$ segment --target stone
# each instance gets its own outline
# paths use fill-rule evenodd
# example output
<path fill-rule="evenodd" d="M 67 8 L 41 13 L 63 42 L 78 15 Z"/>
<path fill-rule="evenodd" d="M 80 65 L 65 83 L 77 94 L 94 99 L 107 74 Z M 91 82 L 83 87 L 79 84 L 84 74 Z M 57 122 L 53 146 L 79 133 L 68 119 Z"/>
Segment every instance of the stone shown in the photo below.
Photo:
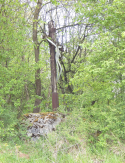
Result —
<path fill-rule="evenodd" d="M 47 134 L 51 132 L 56 130 L 56 126 L 62 122 L 65 117 L 64 115 L 63 117 L 63 114 L 51 112 L 46 112 L 48 113 L 31 113 L 23 115 L 23 125 L 26 121 L 26 124 L 28 124 L 27 131 L 27 136 L 31 138 L 32 141 L 36 141 L 42 136 L 47 136 Z"/>

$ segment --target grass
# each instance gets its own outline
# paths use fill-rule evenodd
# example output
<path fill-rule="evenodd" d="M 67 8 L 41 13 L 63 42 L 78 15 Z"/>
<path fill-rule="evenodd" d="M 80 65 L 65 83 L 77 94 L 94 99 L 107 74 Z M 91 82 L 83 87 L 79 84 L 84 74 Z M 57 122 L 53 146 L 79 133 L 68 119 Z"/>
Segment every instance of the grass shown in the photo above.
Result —
<path fill-rule="evenodd" d="M 27 154 L 29 157 L 29 159 L 28 159 L 24 157 L 20 158 L 16 152 L 15 147 L 17 145 L 12 144 L 2 143 L 0 143 L 0 163 L 42 163 L 68 163 L 103 163 L 101 162 L 108 163 L 125 163 L 123 154 L 122 153 L 118 154 L 116 154 L 111 151 L 105 149 L 105 150 L 100 151 L 95 149 L 96 151 L 92 153 L 89 148 L 87 150 L 87 147 L 73 145 L 69 144 L 68 143 L 67 148 L 61 148 L 64 144 L 57 142 L 56 143 L 54 146 L 51 142 L 52 141 L 46 140 L 40 140 L 39 142 L 35 143 L 34 142 L 24 143 L 20 144 L 20 146 L 19 151 L 23 154 Z M 59 143 L 60 143 L 60 146 L 59 147 Z"/>
<path fill-rule="evenodd" d="M 90 124 L 89 120 L 88 122 L 79 117 L 78 114 L 69 114 L 71 115 L 67 116 L 66 120 L 59 125 L 55 131 L 49 134 L 46 138 L 42 138 L 36 142 L 26 141 L 16 141 L 12 138 L 11 140 L 4 142 L 0 142 L 0 163 L 55 163 L 125 163 L 125 148 L 124 143 L 122 143 L 118 140 L 114 143 L 113 141 L 106 146 L 105 145 L 105 140 L 103 140 L 103 134 L 101 138 L 102 139 L 95 138 L 96 142 L 92 141 L 91 140 L 90 134 L 92 133 L 88 133 L 88 128 Z M 87 140 L 90 139 L 89 141 Z"/>

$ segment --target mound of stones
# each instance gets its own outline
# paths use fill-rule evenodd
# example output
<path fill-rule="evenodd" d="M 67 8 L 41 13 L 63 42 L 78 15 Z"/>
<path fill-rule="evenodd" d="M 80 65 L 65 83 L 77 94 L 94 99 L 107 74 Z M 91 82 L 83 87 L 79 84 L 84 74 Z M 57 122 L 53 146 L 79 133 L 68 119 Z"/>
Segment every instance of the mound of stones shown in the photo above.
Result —
<path fill-rule="evenodd" d="M 54 131 L 55 131 L 56 127 L 65 117 L 65 115 L 63 114 L 51 112 L 48 112 L 44 113 L 31 113 L 23 115 L 23 122 L 21 123 L 25 124 L 23 123 L 27 124 L 28 128 L 27 126 L 27 136 L 32 138 L 30 139 L 34 141 L 35 141 L 39 139 L 42 136 L 47 136 L 48 133 Z"/>

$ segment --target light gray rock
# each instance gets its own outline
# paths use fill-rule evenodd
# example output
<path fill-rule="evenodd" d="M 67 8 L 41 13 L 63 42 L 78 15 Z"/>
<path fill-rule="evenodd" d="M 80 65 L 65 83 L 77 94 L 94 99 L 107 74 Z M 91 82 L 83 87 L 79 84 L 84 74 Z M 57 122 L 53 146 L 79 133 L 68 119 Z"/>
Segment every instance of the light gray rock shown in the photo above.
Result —
<path fill-rule="evenodd" d="M 56 126 L 61 122 L 64 117 L 63 115 L 62 117 L 62 114 L 49 112 L 47 113 L 31 113 L 23 116 L 25 117 L 24 121 L 29 124 L 27 130 L 27 136 L 32 138 L 30 139 L 33 141 L 37 141 L 40 137 L 41 136 L 47 136 L 48 133 L 56 130 Z"/>

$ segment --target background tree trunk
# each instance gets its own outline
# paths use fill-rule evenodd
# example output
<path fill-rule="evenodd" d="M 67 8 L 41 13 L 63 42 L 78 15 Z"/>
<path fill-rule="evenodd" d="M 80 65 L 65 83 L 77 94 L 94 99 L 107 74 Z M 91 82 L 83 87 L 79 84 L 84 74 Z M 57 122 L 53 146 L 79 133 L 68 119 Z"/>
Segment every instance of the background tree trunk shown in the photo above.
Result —
<path fill-rule="evenodd" d="M 39 61 L 39 48 L 40 44 L 39 44 L 37 35 L 38 31 L 38 20 L 39 14 L 41 9 L 42 1 L 38 0 L 35 10 L 34 14 L 33 27 L 33 40 L 34 44 L 35 58 L 35 62 L 38 63 Z M 40 72 L 40 68 L 38 68 L 37 70 L 36 68 L 35 77 L 35 81 L 36 97 L 37 95 L 35 102 L 35 107 L 33 111 L 35 113 L 41 112 L 40 111 L 40 106 L 39 106 L 41 102 L 41 85 Z"/>

